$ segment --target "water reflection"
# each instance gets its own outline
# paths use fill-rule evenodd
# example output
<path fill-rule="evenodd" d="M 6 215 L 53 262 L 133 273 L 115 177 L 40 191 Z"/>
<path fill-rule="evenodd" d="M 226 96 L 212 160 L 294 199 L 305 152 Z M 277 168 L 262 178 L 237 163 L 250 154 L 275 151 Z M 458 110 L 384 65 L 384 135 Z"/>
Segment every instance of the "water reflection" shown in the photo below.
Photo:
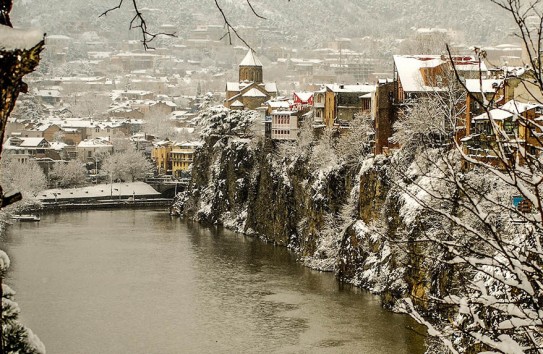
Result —
<path fill-rule="evenodd" d="M 187 224 L 160 211 L 127 210 L 123 211 L 92 211 L 46 215 L 39 224 L 18 224 L 11 227 L 4 241 L 4 246 L 13 258 L 14 264 L 8 280 L 18 291 L 18 299 L 23 310 L 22 318 L 40 337 L 51 353 L 225 353 L 252 352 L 303 353 L 423 353 L 422 340 L 405 327 L 412 324 L 409 318 L 389 313 L 380 308 L 378 298 L 337 283 L 332 275 L 312 271 L 298 264 L 288 250 L 220 229 L 207 229 L 191 223 Z"/>

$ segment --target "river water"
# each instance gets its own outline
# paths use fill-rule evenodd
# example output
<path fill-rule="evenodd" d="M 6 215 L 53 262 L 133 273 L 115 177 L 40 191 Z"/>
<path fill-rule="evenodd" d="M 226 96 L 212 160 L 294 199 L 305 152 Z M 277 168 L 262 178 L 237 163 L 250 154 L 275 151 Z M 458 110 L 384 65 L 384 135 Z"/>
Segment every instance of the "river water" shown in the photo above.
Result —
<path fill-rule="evenodd" d="M 412 329 L 415 325 L 409 317 L 384 311 L 379 304 L 379 298 L 337 282 L 332 274 L 316 272 L 300 265 L 288 250 L 222 230 L 208 229 L 172 218 L 163 210 L 109 210 L 70 212 L 42 216 L 40 223 L 17 223 L 10 227 L 1 244 L 12 258 L 12 266 L 6 280 L 17 292 L 16 298 L 22 310 L 20 318 L 43 340 L 49 354 L 193 353 L 423 353 L 423 339 Z"/>

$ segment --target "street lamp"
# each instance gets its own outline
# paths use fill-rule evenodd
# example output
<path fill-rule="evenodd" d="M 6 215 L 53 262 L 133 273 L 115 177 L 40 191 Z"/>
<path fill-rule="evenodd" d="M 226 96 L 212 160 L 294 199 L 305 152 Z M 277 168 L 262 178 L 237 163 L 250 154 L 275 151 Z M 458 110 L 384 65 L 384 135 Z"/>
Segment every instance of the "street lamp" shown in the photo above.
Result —
<path fill-rule="evenodd" d="M 96 156 L 95 155 L 93 156 L 89 156 L 89 159 L 93 159 L 95 164 L 94 174 L 95 176 L 95 184 L 99 183 L 98 182 L 98 160 Z"/>

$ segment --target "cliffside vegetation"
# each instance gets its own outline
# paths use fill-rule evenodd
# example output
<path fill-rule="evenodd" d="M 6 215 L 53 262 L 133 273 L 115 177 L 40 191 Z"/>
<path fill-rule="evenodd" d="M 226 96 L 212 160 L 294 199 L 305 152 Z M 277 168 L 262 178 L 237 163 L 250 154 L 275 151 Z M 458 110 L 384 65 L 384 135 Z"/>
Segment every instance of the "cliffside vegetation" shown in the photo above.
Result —
<path fill-rule="evenodd" d="M 514 187 L 487 170 L 480 168 L 462 170 L 463 155 L 449 145 L 439 146 L 435 133 L 416 131 L 420 138 L 391 157 L 370 155 L 367 137 L 369 129 L 362 118 L 354 130 L 341 134 L 331 130 L 314 132 L 308 121 L 303 125 L 297 142 L 276 142 L 253 136 L 251 126 L 256 122 L 254 112 L 231 112 L 221 107 L 212 107 L 202 115 L 200 121 L 206 125 L 204 137 L 205 143 L 197 152 L 193 167 L 193 177 L 188 191 L 178 196 L 175 207 L 180 214 L 207 224 L 220 225 L 292 249 L 303 263 L 316 269 L 335 272 L 339 279 L 382 295 L 383 305 L 392 309 L 411 313 L 436 332 L 444 331 L 468 352 L 477 352 L 487 347 L 480 341 L 447 324 L 457 316 L 467 318 L 455 304 L 462 299 L 472 299 L 476 290 L 469 285 L 475 280 L 487 288 L 486 296 L 494 298 L 498 307 L 500 295 L 508 299 L 511 294 L 500 281 L 487 276 L 485 270 L 472 267 L 475 255 L 482 256 L 484 250 L 490 256 L 499 253 L 487 244 L 487 229 L 490 225 L 515 250 L 527 241 L 528 234 L 521 234 L 514 220 L 505 215 L 502 208 L 509 202 L 505 195 L 515 194 Z M 499 321 L 489 314 L 485 304 L 480 303 L 482 316 L 491 328 L 506 320 Z M 428 352 L 442 352 L 446 350 L 440 341 L 434 341 Z M 469 208 L 476 206 L 490 214 L 484 221 Z M 437 140 L 424 145 L 424 134 Z M 478 259 L 490 269 L 495 266 L 483 258 Z M 469 199 L 471 195 L 478 195 L 477 203 Z M 469 255 L 460 251 L 479 252 Z M 512 330 L 504 325 L 504 332 Z M 509 278 L 506 288 L 512 284 Z"/>

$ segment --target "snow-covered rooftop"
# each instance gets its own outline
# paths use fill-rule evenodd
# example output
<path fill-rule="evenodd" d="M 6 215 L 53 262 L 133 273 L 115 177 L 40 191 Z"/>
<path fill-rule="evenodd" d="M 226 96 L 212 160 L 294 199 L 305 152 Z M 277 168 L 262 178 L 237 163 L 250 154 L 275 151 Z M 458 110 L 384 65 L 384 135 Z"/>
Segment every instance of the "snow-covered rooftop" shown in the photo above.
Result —
<path fill-rule="evenodd" d="M 261 61 L 257 58 L 253 50 L 250 49 L 242 61 L 239 65 L 242 66 L 262 66 L 262 65 Z"/>
<path fill-rule="evenodd" d="M 301 101 L 305 102 L 309 100 L 313 95 L 315 93 L 308 91 L 299 91 L 292 93 L 297 96 Z"/>
<path fill-rule="evenodd" d="M 480 92 L 491 93 L 496 92 L 496 90 L 503 82 L 503 80 L 493 79 L 485 79 L 481 80 L 477 79 L 466 79 L 465 84 L 468 92 L 475 93 L 482 93 Z"/>
<path fill-rule="evenodd" d="M 248 97 L 267 97 L 267 95 L 263 93 L 259 90 L 258 90 L 255 88 L 250 89 L 250 90 L 243 94 L 243 96 Z"/>
<path fill-rule="evenodd" d="M 286 108 L 286 109 L 290 108 L 290 105 L 288 101 L 279 101 L 271 100 L 265 103 L 270 106 L 272 108 Z"/>
<path fill-rule="evenodd" d="M 113 198 L 139 196 L 149 196 L 160 197 L 161 194 L 149 185 L 143 182 L 132 182 L 129 183 L 100 184 L 82 188 L 64 189 L 49 189 L 38 193 L 37 198 L 43 201 L 50 201 L 66 199 L 102 198 L 113 197 Z"/>
<path fill-rule="evenodd" d="M 244 107 L 244 104 L 238 100 L 234 101 L 230 106 L 231 107 Z"/>
<path fill-rule="evenodd" d="M 344 85 L 334 84 L 330 84 L 325 86 L 329 89 L 334 92 L 342 92 L 363 93 L 367 93 L 374 92 L 376 89 L 376 85 L 358 85 L 360 84 L 354 85 Z"/>
<path fill-rule="evenodd" d="M 50 147 L 54 150 L 60 151 L 64 149 L 64 148 L 68 146 L 68 144 L 61 142 L 51 142 L 50 145 Z"/>
<path fill-rule="evenodd" d="M 496 120 L 503 120 L 523 113 L 537 107 L 543 107 L 543 106 L 538 104 L 524 103 L 513 100 L 506 102 L 503 106 L 494 109 L 489 112 L 491 119 Z M 479 121 L 482 120 L 489 120 L 487 112 L 473 118 L 473 120 Z"/>
<path fill-rule="evenodd" d="M 424 79 L 422 74 L 421 69 L 426 68 L 433 68 L 446 63 L 439 55 L 393 55 L 394 61 L 404 92 L 418 92 L 433 91 L 438 88 L 425 85 Z"/>
<path fill-rule="evenodd" d="M 4 148 L 8 149 L 25 148 L 30 148 L 39 147 L 43 142 L 48 143 L 47 142 L 44 138 L 40 137 L 11 137 L 7 139 L 5 145 L 4 143 Z"/>
<path fill-rule="evenodd" d="M 113 146 L 111 143 L 102 139 L 89 139 L 81 141 L 78 145 L 78 147 L 82 148 L 91 147 L 108 147 L 108 148 Z"/>

